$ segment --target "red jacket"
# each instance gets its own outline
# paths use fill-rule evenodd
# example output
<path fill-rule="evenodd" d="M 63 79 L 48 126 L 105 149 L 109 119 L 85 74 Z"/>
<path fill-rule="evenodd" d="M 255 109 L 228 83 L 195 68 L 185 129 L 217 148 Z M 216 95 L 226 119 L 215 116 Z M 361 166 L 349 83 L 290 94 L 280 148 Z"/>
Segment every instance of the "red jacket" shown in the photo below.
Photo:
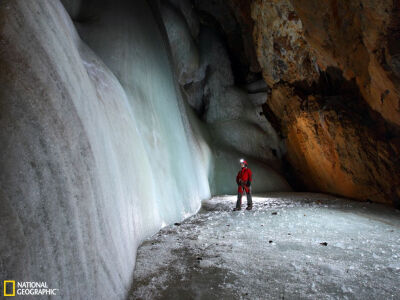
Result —
<path fill-rule="evenodd" d="M 237 184 L 239 185 L 240 183 L 241 180 L 243 185 L 244 184 L 251 183 L 252 179 L 252 173 L 250 169 L 246 167 L 243 167 L 238 173 L 236 179 Z"/>

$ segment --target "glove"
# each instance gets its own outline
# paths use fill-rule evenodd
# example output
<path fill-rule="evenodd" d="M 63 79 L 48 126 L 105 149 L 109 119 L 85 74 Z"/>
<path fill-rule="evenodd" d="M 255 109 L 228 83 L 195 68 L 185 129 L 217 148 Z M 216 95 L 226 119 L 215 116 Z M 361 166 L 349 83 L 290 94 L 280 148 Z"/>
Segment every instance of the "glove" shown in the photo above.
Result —
<path fill-rule="evenodd" d="M 248 180 L 246 184 L 247 187 L 250 187 L 251 186 L 251 182 Z"/>

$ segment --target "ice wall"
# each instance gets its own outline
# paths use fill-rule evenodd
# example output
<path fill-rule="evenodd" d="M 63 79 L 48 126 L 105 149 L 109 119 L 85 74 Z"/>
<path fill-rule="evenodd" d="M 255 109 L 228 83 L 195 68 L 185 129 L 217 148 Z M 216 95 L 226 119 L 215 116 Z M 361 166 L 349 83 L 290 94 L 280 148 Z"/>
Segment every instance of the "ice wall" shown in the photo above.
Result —
<path fill-rule="evenodd" d="M 11 279 L 23 281 L 46 281 L 51 287 L 60 289 L 60 294 L 66 299 L 108 299 L 123 298 L 130 288 L 137 245 L 143 237 L 153 233 L 165 224 L 181 220 L 185 217 L 196 212 L 202 199 L 211 196 L 207 178 L 210 161 L 210 151 L 206 143 L 192 135 L 187 118 L 182 117 L 172 73 L 161 34 L 146 1 L 86 1 L 85 5 L 97 4 L 87 17 L 82 9 L 90 9 L 75 1 L 72 6 L 79 19 L 77 25 L 85 42 L 81 40 L 70 18 L 58 0 L 12 0 L 0 2 L 0 128 L 0 184 L 0 274 L 1 279 Z"/>
<path fill-rule="evenodd" d="M 242 156 L 247 159 L 254 174 L 253 191 L 257 193 L 269 191 L 289 191 L 290 187 L 284 179 L 276 172 L 281 170 L 281 158 L 285 150 L 282 142 L 269 122 L 263 114 L 262 104 L 267 100 L 266 85 L 258 82 L 249 85 L 246 89 L 236 86 L 230 58 L 226 45 L 220 33 L 205 21 L 199 21 L 198 11 L 190 0 L 168 0 L 160 2 L 160 10 L 167 34 L 178 79 L 185 100 L 195 111 L 202 120 L 201 125 L 206 128 L 210 135 L 210 145 L 213 151 L 213 172 L 210 178 L 211 193 L 215 195 L 236 193 L 237 187 L 234 179 L 239 167 L 239 160 Z"/>
<path fill-rule="evenodd" d="M 208 127 L 198 120 L 192 110 L 182 98 L 170 64 L 168 46 L 159 21 L 145 0 L 62 0 L 6 0 L 0 1 L 0 264 L 0 279 L 11 279 L 19 281 L 46 281 L 50 287 L 60 289 L 59 293 L 66 299 L 123 299 L 130 288 L 138 243 L 164 225 L 179 221 L 197 211 L 201 200 L 210 197 L 210 185 L 214 194 L 220 185 L 228 192 L 234 192 L 234 176 L 240 154 L 214 146 Z M 274 177 L 267 168 L 259 167 L 260 174 L 259 187 L 264 189 L 279 188 L 284 181 L 278 176 Z M 190 30 L 195 32 L 195 23 Z"/>

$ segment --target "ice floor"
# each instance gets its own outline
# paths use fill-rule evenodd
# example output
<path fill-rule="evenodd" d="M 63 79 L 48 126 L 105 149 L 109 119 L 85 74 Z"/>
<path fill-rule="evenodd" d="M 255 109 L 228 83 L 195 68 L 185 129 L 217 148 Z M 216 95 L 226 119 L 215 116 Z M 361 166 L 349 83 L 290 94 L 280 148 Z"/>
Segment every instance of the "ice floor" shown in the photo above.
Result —
<path fill-rule="evenodd" d="M 254 197 L 254 211 L 233 212 L 235 196 L 217 197 L 205 202 L 200 212 L 182 223 L 163 228 L 159 233 L 143 242 L 138 252 L 131 299 L 400 299 L 400 211 L 374 204 L 353 202 L 319 194 L 290 194 L 286 193 Z"/>

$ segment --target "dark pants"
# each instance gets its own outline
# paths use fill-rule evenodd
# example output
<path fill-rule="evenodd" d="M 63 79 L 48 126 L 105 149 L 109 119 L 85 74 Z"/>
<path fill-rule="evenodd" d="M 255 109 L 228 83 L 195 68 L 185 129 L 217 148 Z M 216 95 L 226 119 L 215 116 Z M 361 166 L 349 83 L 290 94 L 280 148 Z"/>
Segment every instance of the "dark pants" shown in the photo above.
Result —
<path fill-rule="evenodd" d="M 252 207 L 252 198 L 251 191 L 250 187 L 246 187 L 242 188 L 243 187 L 239 186 L 237 199 L 236 208 L 240 209 L 241 207 L 242 202 L 243 188 L 246 192 L 247 200 L 247 205 L 248 207 Z"/>

